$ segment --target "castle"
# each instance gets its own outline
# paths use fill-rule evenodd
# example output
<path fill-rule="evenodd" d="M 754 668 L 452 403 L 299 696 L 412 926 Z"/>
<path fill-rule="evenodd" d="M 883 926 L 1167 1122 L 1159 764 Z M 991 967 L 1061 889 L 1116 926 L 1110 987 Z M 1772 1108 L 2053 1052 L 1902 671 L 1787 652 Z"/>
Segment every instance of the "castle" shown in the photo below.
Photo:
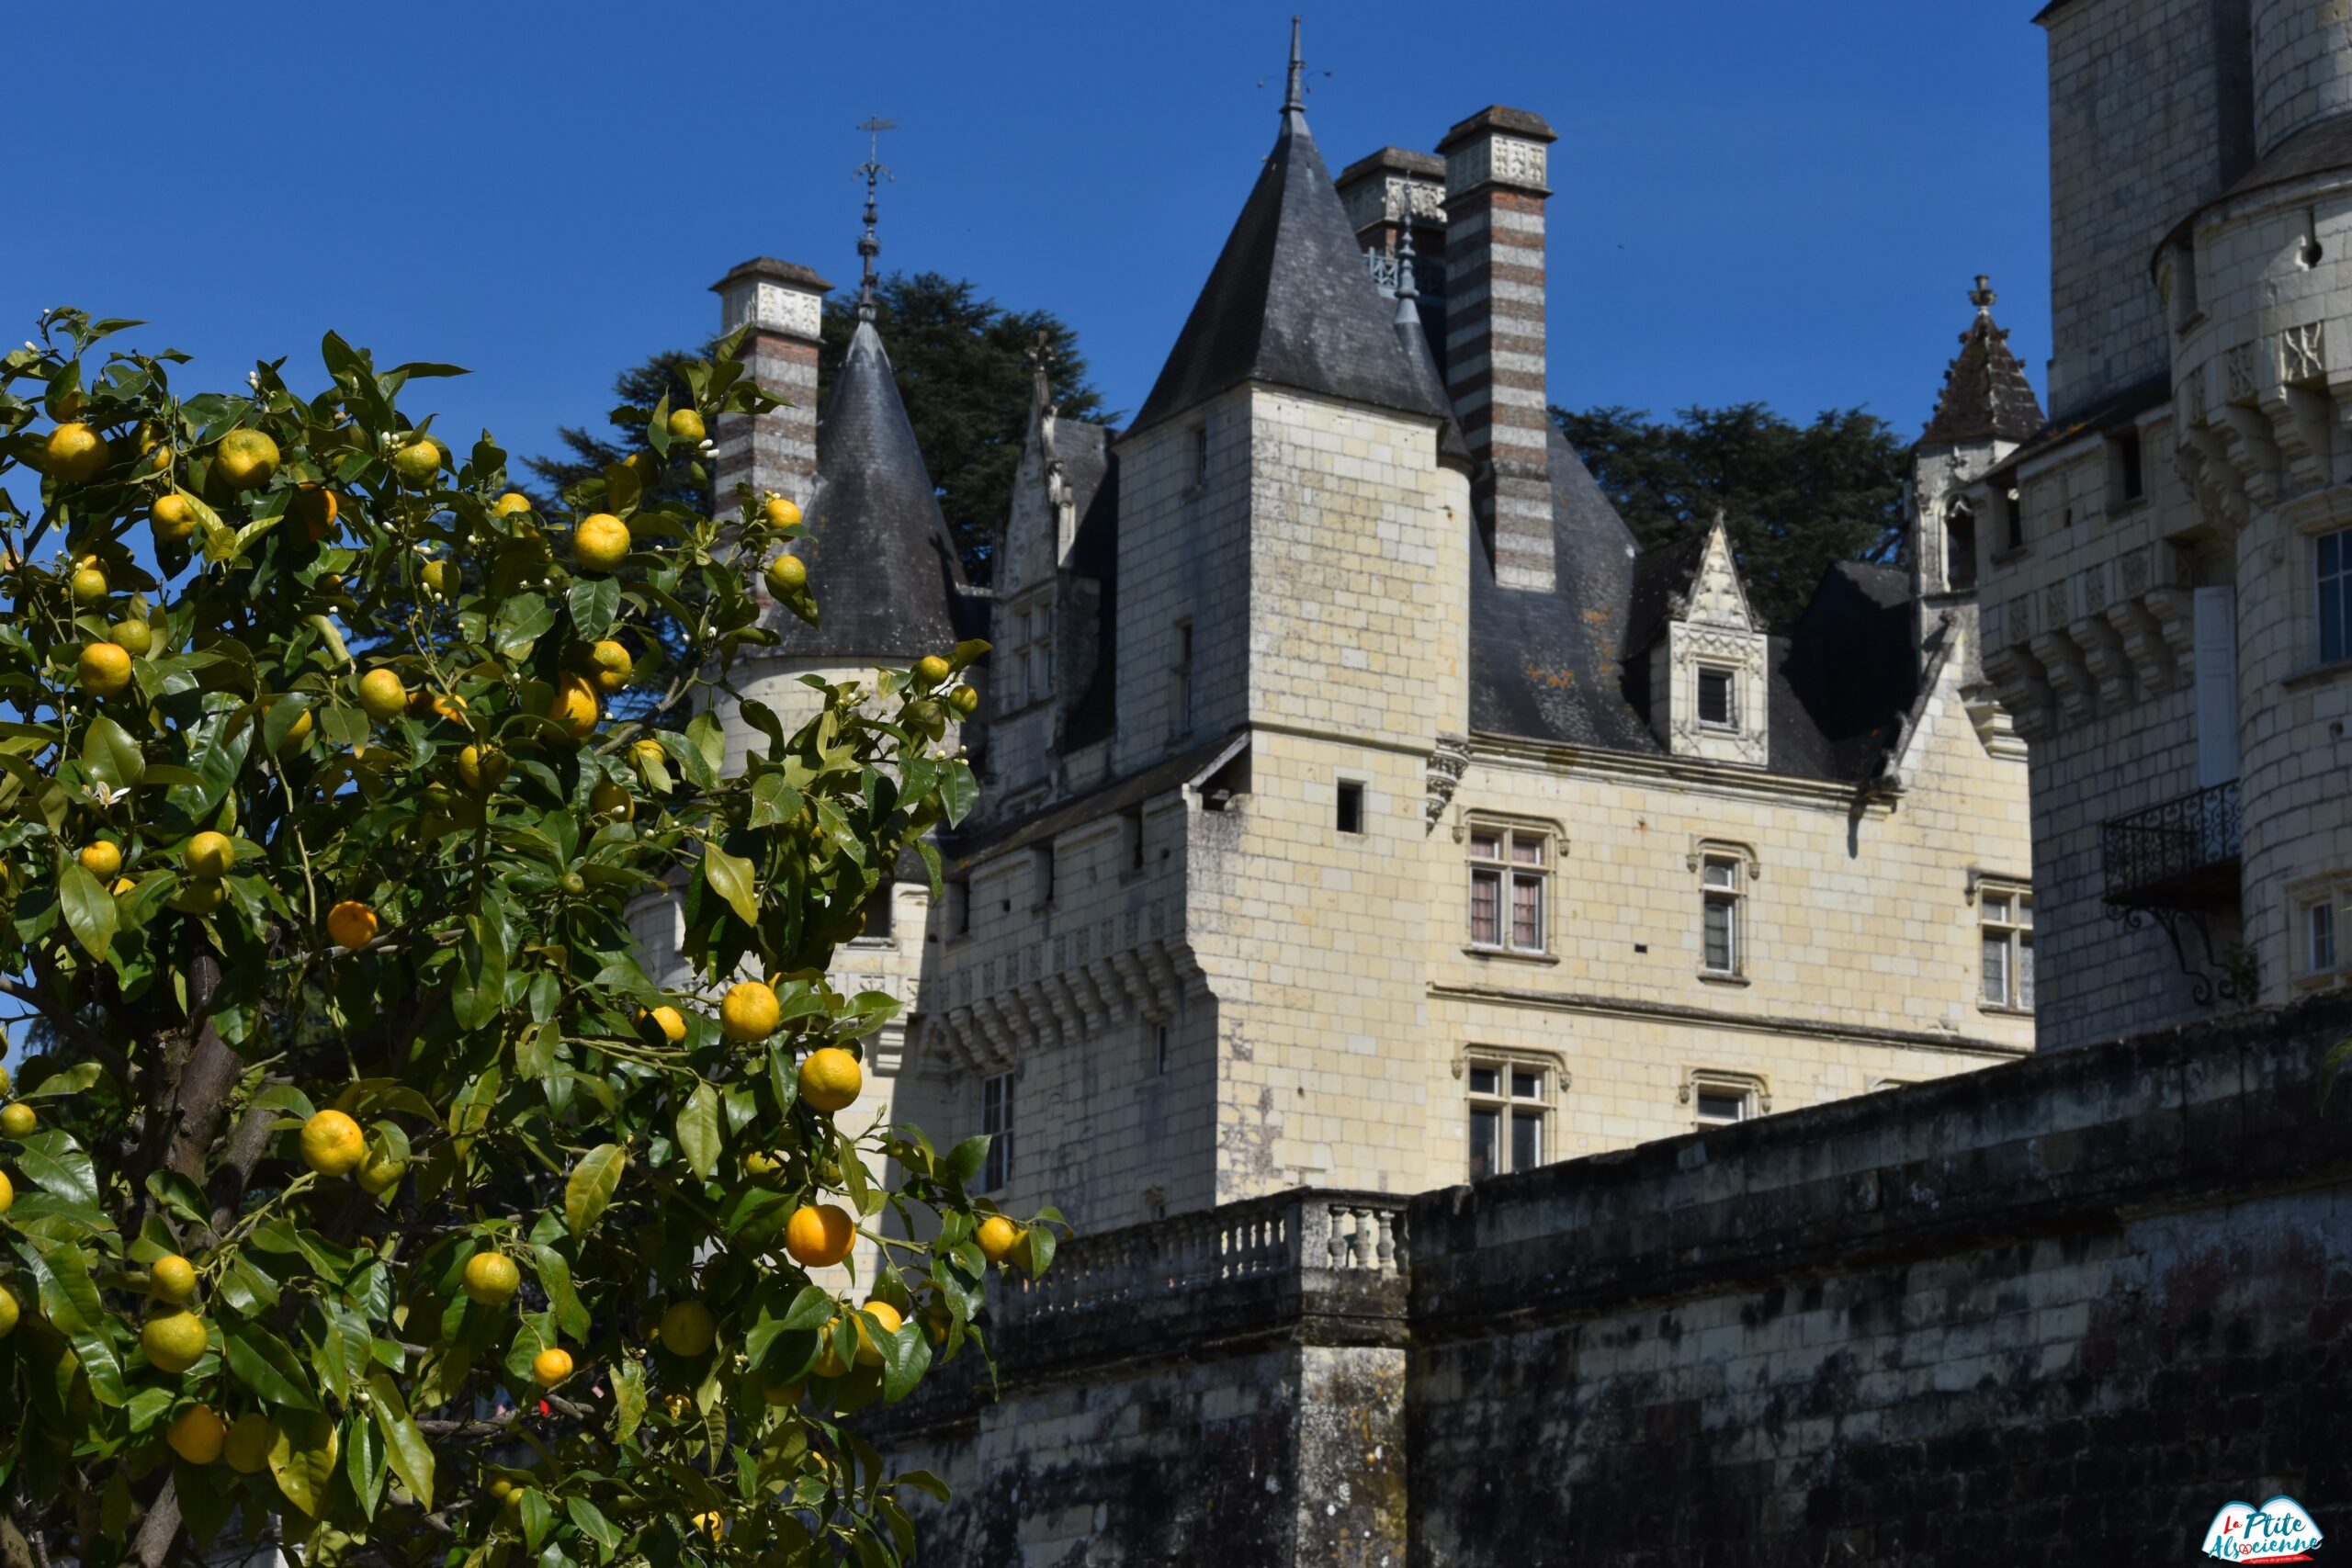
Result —
<path fill-rule="evenodd" d="M 2010 1060 L 2034 1045 L 2034 897 L 2024 751 L 1984 684 L 1970 593 L 1859 562 L 1831 570 L 1795 625 L 1768 627 L 1751 613 L 1722 525 L 1645 552 L 1549 421 L 1544 387 L 1546 122 L 1499 106 L 1461 119 L 1427 153 L 1385 147 L 1331 177 L 1304 117 L 1295 39 L 1291 87 L 1262 166 L 1156 384 L 1125 431 L 1062 419 L 1039 388 L 990 590 L 965 584 L 868 309 L 820 413 L 813 398 L 822 278 L 803 265 L 756 259 L 715 286 L 761 381 L 793 405 L 721 427 L 718 482 L 795 498 L 822 627 L 790 626 L 743 685 L 787 717 L 810 701 L 803 674 L 846 681 L 984 636 L 983 706 L 962 733 L 983 778 L 982 807 L 946 839 L 944 902 L 910 864 L 837 962 L 837 984 L 894 991 L 906 1007 L 871 1052 L 886 1109 L 944 1136 L 998 1134 L 985 1184 L 1012 1208 L 1050 1201 L 1097 1229 L 1306 1185 L 1409 1193 Z M 1955 365 L 1939 439 L 2009 431 L 2022 381 L 1967 375 Z"/>

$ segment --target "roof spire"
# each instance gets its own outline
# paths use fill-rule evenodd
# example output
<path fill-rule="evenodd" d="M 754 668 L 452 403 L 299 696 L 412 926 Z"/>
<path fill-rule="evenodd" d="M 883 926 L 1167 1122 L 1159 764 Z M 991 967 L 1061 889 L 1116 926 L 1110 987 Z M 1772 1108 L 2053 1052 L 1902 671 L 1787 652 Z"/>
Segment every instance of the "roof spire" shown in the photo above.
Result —
<path fill-rule="evenodd" d="M 1397 268 L 1396 291 L 1396 304 L 1395 321 L 1400 326 L 1408 322 L 1418 324 L 1417 285 L 1413 270 L 1414 250 L 1411 216 L 1408 210 L 1400 228 L 1399 243 L 1396 256 Z"/>
<path fill-rule="evenodd" d="M 1305 67 L 1302 52 L 1302 25 L 1300 17 L 1295 14 L 1292 19 L 1291 40 L 1286 90 L 1283 111 L 1285 118 L 1295 115 L 1303 116 L 1305 89 L 1304 80 Z"/>
<path fill-rule="evenodd" d="M 1996 301 L 1997 296 L 1990 287 L 1988 275 L 1976 275 L 1974 281 L 1975 286 L 1967 296 L 1969 301 L 1976 307 L 1980 315 L 1988 315 L 1991 308 Z"/>
<path fill-rule="evenodd" d="M 869 134 L 869 159 L 854 173 L 864 177 L 867 186 L 864 214 L 864 231 L 857 246 L 863 263 L 858 308 L 859 321 L 870 322 L 876 319 L 876 276 L 875 260 L 881 249 L 876 233 L 877 185 L 881 178 L 896 176 L 878 158 L 878 136 L 882 131 L 898 128 L 897 120 L 876 116 L 855 128 Z"/>

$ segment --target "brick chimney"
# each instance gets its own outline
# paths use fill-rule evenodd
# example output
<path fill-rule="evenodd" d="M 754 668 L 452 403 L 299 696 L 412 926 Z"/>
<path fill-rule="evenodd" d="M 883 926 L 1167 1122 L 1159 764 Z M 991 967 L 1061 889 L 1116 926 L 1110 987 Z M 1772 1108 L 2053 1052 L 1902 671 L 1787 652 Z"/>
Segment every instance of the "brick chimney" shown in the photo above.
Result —
<path fill-rule="evenodd" d="M 762 256 L 737 265 L 711 288 L 721 297 L 721 333 L 751 323 L 741 355 L 757 384 L 789 405 L 755 418 L 737 414 L 721 419 L 717 433 L 716 487 L 722 513 L 731 513 L 736 483 L 748 483 L 756 499 L 772 491 L 808 508 L 817 465 L 817 389 L 822 297 L 832 286 L 808 267 Z"/>
<path fill-rule="evenodd" d="M 1544 325 L 1546 147 L 1557 138 L 1540 115 L 1495 105 L 1455 125 L 1438 146 L 1446 162 L 1446 378 L 1459 425 L 1479 465 L 1472 499 L 1493 556 L 1498 581 L 1503 587 L 1550 592 L 1555 587 L 1549 471 Z"/>

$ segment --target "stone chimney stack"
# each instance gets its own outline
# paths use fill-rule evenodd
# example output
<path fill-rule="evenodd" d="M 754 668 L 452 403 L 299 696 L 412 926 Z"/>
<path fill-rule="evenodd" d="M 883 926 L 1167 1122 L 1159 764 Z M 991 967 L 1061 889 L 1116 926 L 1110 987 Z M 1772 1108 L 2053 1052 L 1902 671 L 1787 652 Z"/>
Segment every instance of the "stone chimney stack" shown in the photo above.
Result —
<path fill-rule="evenodd" d="M 1545 384 L 1544 214 L 1548 144 L 1557 138 L 1544 119 L 1532 112 L 1495 105 L 1454 126 L 1438 146 L 1446 163 L 1446 379 L 1459 425 L 1479 465 L 1472 499 L 1493 556 L 1498 582 L 1508 588 L 1549 592 L 1555 588 Z"/>
<path fill-rule="evenodd" d="M 822 297 L 833 287 L 809 267 L 762 256 L 737 265 L 711 288 L 721 297 L 721 333 L 751 324 L 741 354 L 753 378 L 765 390 L 787 400 L 787 405 L 755 418 L 731 414 L 718 422 L 715 481 L 721 513 L 732 513 L 735 485 L 748 483 L 756 500 L 771 491 L 808 510 L 817 466 L 818 366 Z"/>

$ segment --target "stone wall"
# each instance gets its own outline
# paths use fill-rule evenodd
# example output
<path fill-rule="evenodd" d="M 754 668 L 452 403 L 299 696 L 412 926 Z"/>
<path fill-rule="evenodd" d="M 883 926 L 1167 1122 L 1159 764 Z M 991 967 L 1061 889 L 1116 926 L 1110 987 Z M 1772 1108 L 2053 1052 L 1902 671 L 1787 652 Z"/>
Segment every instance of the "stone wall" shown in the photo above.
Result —
<path fill-rule="evenodd" d="M 2352 1107 L 2322 1108 L 2316 1061 L 2352 1024 L 2352 1001 L 2329 997 L 2287 1011 L 2066 1053 L 1398 1201 L 1364 1193 L 1295 1193 L 1080 1239 L 1039 1286 L 998 1300 L 999 1399 L 980 1399 L 972 1361 L 867 1426 L 897 1461 L 929 1466 L 956 1486 L 956 1501 L 923 1518 L 929 1563 L 1530 1564 L 1921 1564 L 2188 1562 L 2222 1503 L 2291 1494 L 2333 1532 L 2352 1525 Z"/>

